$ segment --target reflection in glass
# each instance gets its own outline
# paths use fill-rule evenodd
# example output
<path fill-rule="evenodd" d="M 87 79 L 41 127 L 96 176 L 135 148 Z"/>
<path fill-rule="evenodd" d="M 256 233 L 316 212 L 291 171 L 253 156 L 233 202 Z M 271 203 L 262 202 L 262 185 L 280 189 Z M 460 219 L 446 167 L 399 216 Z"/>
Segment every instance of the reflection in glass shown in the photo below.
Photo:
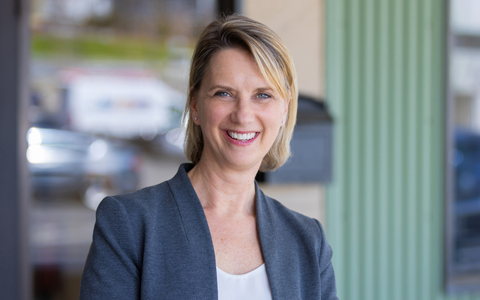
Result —
<path fill-rule="evenodd" d="M 451 249 L 451 275 L 461 278 L 480 275 L 480 17 L 480 2 L 469 0 L 452 0 L 451 5 L 451 30 L 453 43 L 450 54 L 451 70 L 451 88 L 454 106 L 454 155 L 453 159 L 454 175 L 454 198 L 450 212 L 452 216 L 452 231 L 453 235 Z M 476 284 L 480 286 L 480 280 Z"/>
<path fill-rule="evenodd" d="M 128 192 L 169 179 L 185 159 L 182 148 L 184 134 L 180 127 L 180 120 L 186 98 L 188 65 L 194 42 L 201 29 L 214 18 L 215 0 L 31 0 L 31 94 L 28 115 L 31 127 L 26 137 L 28 144 L 27 157 L 32 188 L 31 255 L 35 292 L 34 299 L 79 299 L 79 282 L 92 236 L 96 207 L 105 196 Z"/>

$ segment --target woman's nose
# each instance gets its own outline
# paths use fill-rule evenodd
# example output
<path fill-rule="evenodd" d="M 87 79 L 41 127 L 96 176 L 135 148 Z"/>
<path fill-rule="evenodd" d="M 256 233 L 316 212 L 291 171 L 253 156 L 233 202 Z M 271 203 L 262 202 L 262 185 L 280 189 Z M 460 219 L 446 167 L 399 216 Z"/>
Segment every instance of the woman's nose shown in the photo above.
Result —
<path fill-rule="evenodd" d="M 246 124 L 251 123 L 254 119 L 254 115 L 253 104 L 250 100 L 249 98 L 245 97 L 241 98 L 239 97 L 236 102 L 236 104 L 234 110 L 232 114 L 232 121 L 236 123 L 242 124 Z"/>

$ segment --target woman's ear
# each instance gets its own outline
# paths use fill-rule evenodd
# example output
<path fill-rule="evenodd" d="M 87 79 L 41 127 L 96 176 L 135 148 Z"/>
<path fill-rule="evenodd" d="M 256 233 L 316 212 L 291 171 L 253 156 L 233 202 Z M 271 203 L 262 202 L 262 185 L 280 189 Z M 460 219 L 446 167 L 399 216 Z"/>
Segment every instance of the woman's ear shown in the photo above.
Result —
<path fill-rule="evenodd" d="M 197 99 L 193 93 L 191 94 L 190 107 L 190 111 L 191 117 L 195 125 L 200 125 L 200 122 L 198 117 L 199 113 L 198 115 Z"/>

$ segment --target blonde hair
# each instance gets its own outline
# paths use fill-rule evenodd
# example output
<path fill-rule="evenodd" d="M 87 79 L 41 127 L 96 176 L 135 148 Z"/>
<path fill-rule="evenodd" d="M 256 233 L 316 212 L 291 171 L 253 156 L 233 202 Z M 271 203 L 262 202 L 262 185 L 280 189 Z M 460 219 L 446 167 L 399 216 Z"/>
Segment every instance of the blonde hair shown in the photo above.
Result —
<path fill-rule="evenodd" d="M 200 160 L 203 150 L 203 136 L 200 126 L 196 125 L 190 116 L 190 105 L 193 97 L 200 88 L 201 82 L 211 58 L 216 52 L 225 49 L 237 48 L 247 50 L 253 57 L 262 75 L 282 96 L 285 100 L 289 100 L 287 118 L 271 148 L 264 158 L 260 167 L 260 171 L 270 171 L 278 168 L 284 164 L 290 155 L 290 143 L 296 121 L 298 96 L 295 68 L 291 56 L 281 40 L 270 28 L 245 16 L 233 14 L 219 19 L 209 24 L 202 33 L 197 43 L 192 57 L 189 80 L 189 90 L 183 118 L 183 122 L 186 129 L 184 149 L 187 158 L 195 164 Z"/>

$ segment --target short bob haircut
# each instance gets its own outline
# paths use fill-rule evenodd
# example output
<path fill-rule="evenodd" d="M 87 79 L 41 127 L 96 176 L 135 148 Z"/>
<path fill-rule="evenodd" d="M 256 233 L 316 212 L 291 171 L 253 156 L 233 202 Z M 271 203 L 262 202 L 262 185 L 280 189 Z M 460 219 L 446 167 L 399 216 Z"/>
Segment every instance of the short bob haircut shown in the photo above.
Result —
<path fill-rule="evenodd" d="M 183 118 L 183 122 L 186 130 L 184 149 L 187 158 L 195 164 L 199 162 L 202 154 L 204 143 L 201 128 L 193 122 L 190 112 L 190 105 L 194 95 L 199 89 L 210 60 L 213 55 L 220 50 L 236 48 L 248 51 L 253 57 L 265 80 L 275 88 L 285 100 L 290 100 L 286 120 L 271 148 L 264 158 L 260 167 L 260 171 L 269 171 L 277 169 L 284 164 L 290 155 L 290 144 L 296 120 L 298 99 L 296 74 L 292 58 L 280 38 L 268 27 L 245 16 L 234 14 L 235 15 L 224 16 L 208 25 L 201 34 L 194 51 L 191 63 L 189 79 L 189 90 Z"/>

